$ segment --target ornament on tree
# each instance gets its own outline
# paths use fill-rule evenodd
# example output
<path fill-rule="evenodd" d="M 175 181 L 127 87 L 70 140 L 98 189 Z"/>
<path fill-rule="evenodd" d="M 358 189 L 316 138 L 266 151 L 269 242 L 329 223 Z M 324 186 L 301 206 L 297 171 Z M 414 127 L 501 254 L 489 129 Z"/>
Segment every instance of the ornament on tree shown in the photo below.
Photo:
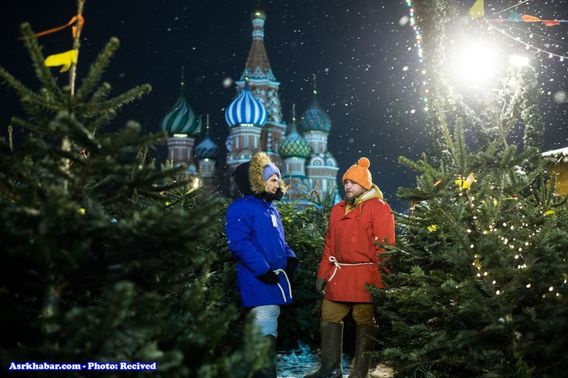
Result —
<path fill-rule="evenodd" d="M 477 182 L 476 181 L 474 173 L 470 173 L 465 179 L 461 176 L 457 179 L 454 182 L 457 187 L 461 190 L 469 190 L 473 182 Z"/>
<path fill-rule="evenodd" d="M 439 226 L 435 224 L 431 224 L 431 225 L 427 227 L 427 230 L 431 233 L 436 232 L 439 228 Z"/>

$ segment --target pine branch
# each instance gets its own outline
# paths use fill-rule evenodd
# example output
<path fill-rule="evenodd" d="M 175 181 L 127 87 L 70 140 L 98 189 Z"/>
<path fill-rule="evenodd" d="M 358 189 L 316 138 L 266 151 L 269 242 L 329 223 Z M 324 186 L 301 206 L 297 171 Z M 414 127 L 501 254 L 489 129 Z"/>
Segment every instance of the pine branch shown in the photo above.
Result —
<path fill-rule="evenodd" d="M 20 28 L 24 44 L 30 55 L 36 76 L 44 88 L 52 94 L 54 98 L 58 100 L 63 105 L 65 101 L 66 95 L 57 84 L 55 79 L 44 62 L 45 59 L 41 51 L 41 47 L 39 46 L 29 23 L 23 23 Z"/>
<path fill-rule="evenodd" d="M 29 121 L 28 121 L 15 116 L 11 118 L 11 123 L 15 126 L 31 131 L 35 133 L 38 133 L 38 135 L 45 134 L 45 130 L 41 130 L 37 125 Z"/>
<path fill-rule="evenodd" d="M 91 150 L 98 149 L 102 148 L 100 144 L 89 131 L 85 128 L 73 117 L 69 113 L 65 112 L 60 112 L 57 116 L 53 123 L 56 127 L 61 128 L 61 126 L 65 127 L 71 135 L 75 141 L 77 143 L 83 147 L 89 148 Z"/>
<path fill-rule="evenodd" d="M 109 125 L 114 118 L 115 118 L 117 113 L 113 111 L 108 111 L 105 113 L 97 115 L 97 117 L 93 122 L 89 123 L 86 124 L 87 129 L 94 133 L 98 132 L 97 131 L 105 126 Z"/>
<path fill-rule="evenodd" d="M 451 136 L 447 118 L 445 112 L 446 110 L 444 101 L 440 98 L 435 98 L 433 102 L 433 111 L 436 122 L 437 127 L 440 131 L 444 142 L 448 149 L 450 153 L 450 155 L 455 156 L 455 147 Z"/>
<path fill-rule="evenodd" d="M 82 83 L 75 96 L 75 101 L 79 102 L 85 99 L 101 79 L 105 70 L 109 64 L 111 59 L 118 48 L 120 44 L 118 38 L 113 37 L 99 54 L 94 62 L 90 67 L 88 74 L 83 80 Z"/>
<path fill-rule="evenodd" d="M 46 111 L 54 113 L 61 109 L 61 104 L 55 101 L 49 94 L 45 88 L 44 88 L 37 93 L 29 89 L 18 80 L 14 78 L 11 74 L 1 67 L 0 68 L 0 76 L 5 84 L 12 88 L 18 95 L 22 106 L 25 112 L 32 118 L 41 117 L 42 111 Z"/>
<path fill-rule="evenodd" d="M 467 164 L 467 160 L 468 156 L 463 129 L 462 123 L 462 119 L 458 118 L 456 122 L 456 126 L 454 134 L 454 137 L 456 149 L 455 151 L 456 155 L 454 158 L 458 164 L 459 169 L 463 175 L 467 175 L 467 171 L 468 169 Z"/>
<path fill-rule="evenodd" d="M 90 102 L 97 103 L 101 102 L 107 98 L 112 88 L 110 84 L 105 82 L 98 87 L 91 98 Z"/>
<path fill-rule="evenodd" d="M 150 92 L 152 88 L 150 84 L 145 84 L 136 87 L 120 95 L 102 103 L 98 105 L 101 112 L 115 111 L 128 104 L 133 102 L 137 99 Z"/>
<path fill-rule="evenodd" d="M 425 173 L 427 171 L 434 170 L 434 168 L 423 160 L 415 161 L 412 160 L 404 156 L 399 156 L 399 163 L 405 165 L 414 170 L 421 173 Z"/>
<path fill-rule="evenodd" d="M 33 91 L 28 88 L 8 72 L 4 68 L 0 66 L 0 76 L 3 80 L 1 81 L 16 91 L 20 98 L 40 98 L 40 96 Z"/>

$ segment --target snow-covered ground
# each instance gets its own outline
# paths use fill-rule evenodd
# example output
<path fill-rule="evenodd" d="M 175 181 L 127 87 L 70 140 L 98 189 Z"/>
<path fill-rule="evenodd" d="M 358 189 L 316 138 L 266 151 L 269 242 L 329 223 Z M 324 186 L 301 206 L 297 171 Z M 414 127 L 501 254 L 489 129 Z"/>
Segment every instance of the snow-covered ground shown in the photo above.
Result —
<path fill-rule="evenodd" d="M 318 368 L 319 364 L 319 359 L 309 347 L 304 344 L 300 344 L 300 349 L 286 353 L 278 353 L 277 362 L 278 378 L 301 378 L 306 374 Z M 378 378 L 389 378 L 393 376 L 393 370 L 381 364 L 379 364 L 371 376 Z M 349 356 L 346 354 L 343 355 L 343 368 L 344 377 L 347 377 L 349 373 Z"/>

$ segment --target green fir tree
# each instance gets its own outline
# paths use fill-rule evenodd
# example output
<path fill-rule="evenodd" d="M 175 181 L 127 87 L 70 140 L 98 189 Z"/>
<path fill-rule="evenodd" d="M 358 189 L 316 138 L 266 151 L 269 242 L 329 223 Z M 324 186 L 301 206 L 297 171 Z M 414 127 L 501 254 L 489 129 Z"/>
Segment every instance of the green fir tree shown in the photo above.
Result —
<path fill-rule="evenodd" d="M 100 81 L 119 43 L 114 37 L 100 54 L 76 90 L 73 66 L 70 85 L 62 85 L 43 64 L 44 58 L 29 24 L 22 24 L 22 36 L 40 84 L 39 90 L 29 89 L 0 66 L 0 80 L 18 93 L 25 116 L 12 118 L 12 124 L 23 129 L 24 140 L 14 146 L 11 140 L 0 139 L 0 238 L 2 245 L 0 268 L 0 364 L 5 371 L 12 362 L 111 363 L 122 361 L 157 362 L 158 371 L 151 375 L 166 377 L 250 377 L 266 362 L 263 345 L 256 342 L 253 330 L 244 330 L 244 337 L 237 338 L 231 333 L 239 321 L 236 306 L 225 298 L 226 292 L 212 273 L 219 256 L 213 248 L 217 241 L 210 238 L 212 232 L 222 226 L 225 201 L 202 190 L 188 190 L 182 167 L 158 170 L 148 154 L 164 141 L 164 135 L 143 135 L 138 124 L 131 122 L 117 131 L 107 129 L 119 109 L 151 90 L 145 84 L 110 99 L 111 86 Z M 88 371 L 67 372 L 66 376 L 86 376 Z M 123 372 L 111 371 L 104 376 L 123 376 Z"/>
<path fill-rule="evenodd" d="M 397 216 L 399 230 L 396 248 L 389 253 L 386 290 L 374 291 L 382 332 L 380 357 L 392 364 L 399 377 L 563 377 L 568 366 L 564 356 L 568 343 L 562 335 L 568 331 L 568 266 L 566 262 L 568 243 L 568 211 L 565 198 L 555 196 L 553 179 L 549 178 L 539 151 L 543 133 L 535 71 L 528 67 L 510 72 L 502 80 L 508 84 L 490 100 L 469 107 L 470 99 L 458 96 L 444 80 L 439 68 L 445 56 L 444 43 L 451 26 L 449 15 L 456 13 L 456 6 L 442 0 L 417 1 L 417 10 L 424 31 L 425 51 L 432 91 L 429 124 L 435 131 L 437 148 L 418 162 L 401 157 L 401 162 L 417 171 L 417 187 L 399 189 L 398 196 L 409 201 L 410 213 Z M 523 128 L 523 144 L 513 142 L 511 134 L 519 123 Z M 464 124 L 474 131 L 477 143 L 466 143 Z"/>
<path fill-rule="evenodd" d="M 283 340 L 288 341 L 286 347 L 290 348 L 297 347 L 299 341 L 314 345 L 319 345 L 319 328 L 321 305 L 321 296 L 315 292 L 314 285 L 316 280 L 317 270 L 322 255 L 330 208 L 330 203 L 324 204 L 314 204 L 310 207 L 300 208 L 293 203 L 285 203 L 278 206 L 285 229 L 287 241 L 296 254 L 300 263 L 292 282 L 294 293 L 294 303 L 290 306 L 282 309 L 280 334 Z"/>

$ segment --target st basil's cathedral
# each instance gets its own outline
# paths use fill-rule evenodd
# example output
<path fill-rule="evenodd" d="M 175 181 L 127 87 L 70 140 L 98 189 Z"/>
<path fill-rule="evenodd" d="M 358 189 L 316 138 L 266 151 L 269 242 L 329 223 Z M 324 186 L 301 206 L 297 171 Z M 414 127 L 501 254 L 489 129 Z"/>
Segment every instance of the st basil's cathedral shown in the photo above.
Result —
<path fill-rule="evenodd" d="M 312 102 L 297 123 L 295 105 L 292 106 L 292 117 L 288 126 L 284 120 L 279 93 L 280 82 L 276 78 L 271 68 L 264 42 L 264 27 L 266 16 L 263 11 L 257 10 L 252 13 L 252 44 L 240 79 L 235 82 L 237 95 L 225 109 L 225 120 L 230 132 L 225 144 L 227 151 L 226 160 L 227 172 L 222 175 L 225 181 L 222 186 L 231 197 L 237 195 L 231 176 L 237 166 L 251 159 L 256 151 L 265 151 L 280 169 L 288 189 L 285 199 L 307 205 L 316 197 L 338 202 L 337 180 L 338 166 L 327 145 L 331 124 L 330 118 L 318 103 L 315 79 Z M 201 136 L 203 127 L 202 121 L 188 104 L 183 92 L 183 83 L 182 92 L 172 108 L 161 121 L 161 127 L 168 135 L 168 164 L 184 164 L 188 166 L 188 174 L 194 176 L 205 185 L 214 185 L 219 169 L 223 169 L 219 147 L 215 144 L 210 135 L 208 115 L 204 135 L 196 146 L 195 140 Z"/>

